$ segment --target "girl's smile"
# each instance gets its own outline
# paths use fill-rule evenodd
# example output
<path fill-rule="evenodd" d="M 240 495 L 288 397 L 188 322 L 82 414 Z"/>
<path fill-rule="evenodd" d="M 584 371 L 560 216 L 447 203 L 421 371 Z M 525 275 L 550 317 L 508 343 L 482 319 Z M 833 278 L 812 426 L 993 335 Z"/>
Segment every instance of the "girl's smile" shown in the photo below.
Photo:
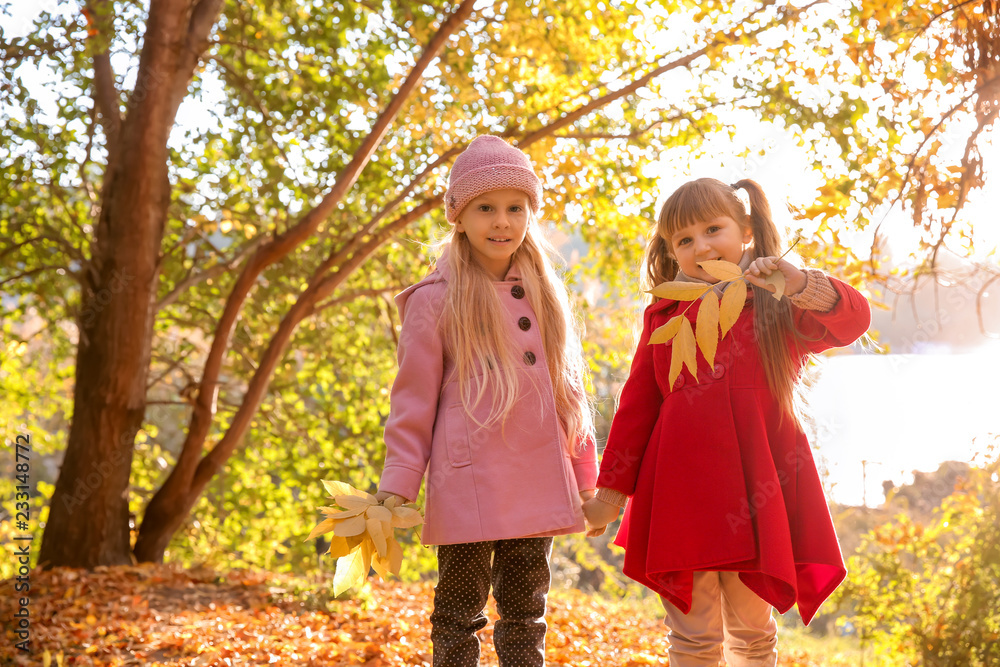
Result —
<path fill-rule="evenodd" d="M 696 222 L 675 232 L 668 240 L 672 254 L 682 272 L 690 277 L 714 283 L 719 281 L 703 270 L 697 263 L 712 260 L 722 260 L 738 264 L 746 246 L 752 239 L 752 229 L 748 226 L 744 227 L 728 216 L 720 216 L 710 220 Z"/>
<path fill-rule="evenodd" d="M 530 208 L 528 195 L 520 190 L 504 189 L 487 192 L 472 200 L 461 213 L 456 223 L 457 231 L 465 233 L 471 245 L 473 258 L 496 280 L 503 280 L 510 266 L 511 258 L 524 239 L 527 229 Z"/>

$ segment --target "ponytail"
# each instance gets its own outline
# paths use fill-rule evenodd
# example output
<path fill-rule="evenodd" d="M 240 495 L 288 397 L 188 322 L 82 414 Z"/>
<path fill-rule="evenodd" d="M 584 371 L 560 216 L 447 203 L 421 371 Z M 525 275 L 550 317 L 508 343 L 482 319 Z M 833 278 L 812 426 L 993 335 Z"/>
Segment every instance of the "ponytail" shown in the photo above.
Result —
<path fill-rule="evenodd" d="M 669 244 L 663 236 L 654 229 L 653 236 L 647 246 L 645 260 L 647 273 L 646 278 L 646 290 L 651 289 L 663 282 L 673 280 L 676 276 L 679 270 L 677 262 L 670 254 Z M 653 297 L 654 302 L 659 298 Z"/>
<path fill-rule="evenodd" d="M 769 388 L 787 414 L 795 417 L 795 390 L 799 376 L 802 351 L 792 317 L 790 303 L 786 298 L 777 301 L 767 289 L 752 285 L 754 293 L 754 330 Z M 780 234 L 773 220 L 770 205 L 760 185 L 751 179 L 743 179 L 732 185 L 733 190 L 743 189 L 748 195 L 750 207 L 748 218 L 753 235 L 753 258 L 783 255 L 784 251 Z"/>

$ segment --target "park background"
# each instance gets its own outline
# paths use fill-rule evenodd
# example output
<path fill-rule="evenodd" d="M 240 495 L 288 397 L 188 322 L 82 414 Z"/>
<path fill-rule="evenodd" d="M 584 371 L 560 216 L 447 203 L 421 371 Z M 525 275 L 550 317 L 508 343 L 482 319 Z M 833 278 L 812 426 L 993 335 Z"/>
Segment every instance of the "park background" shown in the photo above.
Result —
<path fill-rule="evenodd" d="M 440 203 L 449 164 L 477 133 L 499 133 L 529 152 L 544 176 L 546 225 L 561 251 L 583 318 L 599 427 L 603 436 L 628 365 L 644 297 L 637 287 L 642 250 L 657 209 L 674 186 L 694 176 L 760 180 L 803 262 L 857 285 L 876 307 L 871 340 L 821 360 L 811 394 L 811 430 L 853 574 L 810 635 L 848 635 L 859 656 L 913 664 L 984 664 L 996 659 L 1000 590 L 995 441 L 1000 324 L 998 190 L 990 181 L 1000 157 L 994 135 L 1000 95 L 1000 32 L 995 1 L 928 3 L 581 2 L 477 3 L 127 2 L 95 1 L 2 4 L 3 76 L 0 97 L 0 291 L 2 323 L 3 536 L 14 549 L 15 436 L 30 432 L 32 564 L 128 570 L 133 562 L 310 577 L 318 589 L 332 569 L 315 542 L 304 541 L 325 501 L 320 479 L 341 479 L 367 489 L 377 481 L 398 324 L 390 296 L 428 270 L 431 242 L 445 229 Z M 649 601 L 615 571 L 621 556 L 602 541 L 561 539 L 555 559 L 559 584 L 647 606 Z M 405 579 L 422 580 L 433 565 L 432 554 L 411 543 Z M 118 649 L 94 634 L 65 652 L 94 650 L 113 660 Z M 5 578 L 17 570 L 12 556 L 0 564 Z M 322 598 L 309 603 L 325 608 L 350 603 Z M 47 635 L 55 651 L 62 625 Z"/>

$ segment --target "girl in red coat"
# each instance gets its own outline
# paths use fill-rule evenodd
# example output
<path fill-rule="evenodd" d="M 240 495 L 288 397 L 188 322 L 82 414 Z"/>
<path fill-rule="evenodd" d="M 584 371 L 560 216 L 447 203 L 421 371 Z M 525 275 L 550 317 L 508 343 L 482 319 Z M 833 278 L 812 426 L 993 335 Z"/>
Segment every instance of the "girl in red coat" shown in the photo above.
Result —
<path fill-rule="evenodd" d="M 665 202 L 645 258 L 650 288 L 668 280 L 717 283 L 698 263 L 711 259 L 739 264 L 752 287 L 736 323 L 720 341 L 712 367 L 699 353 L 697 378 L 685 370 L 667 387 L 672 344 L 649 344 L 651 333 L 682 311 L 694 324 L 700 304 L 657 298 L 644 312 L 644 327 L 603 455 L 596 496 L 583 505 L 593 535 L 601 534 L 624 505 L 625 514 L 615 543 L 625 548 L 624 573 L 660 594 L 667 614 L 670 667 L 715 666 L 724 658 L 730 667 L 776 665 L 776 628 L 771 606 L 783 613 L 796 604 L 805 624 L 847 574 L 807 439 L 792 409 L 795 384 L 809 355 L 856 341 L 870 326 L 870 308 L 865 298 L 853 288 L 816 270 L 800 270 L 780 257 L 783 248 L 764 193 L 755 181 L 743 180 L 731 186 L 712 178 L 686 182 Z M 765 279 L 777 270 L 784 274 L 786 297 L 774 300 Z M 749 212 L 737 191 L 748 194 Z"/>

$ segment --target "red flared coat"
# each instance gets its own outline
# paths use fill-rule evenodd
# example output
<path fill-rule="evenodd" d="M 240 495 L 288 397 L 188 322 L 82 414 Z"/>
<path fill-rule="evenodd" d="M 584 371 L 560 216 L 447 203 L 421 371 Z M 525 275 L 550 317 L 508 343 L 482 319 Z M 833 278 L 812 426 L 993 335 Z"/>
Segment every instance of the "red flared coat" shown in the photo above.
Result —
<path fill-rule="evenodd" d="M 664 298 L 645 309 L 643 330 L 602 459 L 598 486 L 619 490 L 630 497 L 616 543 L 625 548 L 624 574 L 649 587 L 686 613 L 690 610 L 693 571 L 738 571 L 744 584 L 783 613 L 797 603 L 800 615 L 806 624 L 847 573 L 807 438 L 791 418 L 785 415 L 768 387 L 753 329 L 753 298 L 751 294 L 736 324 L 720 342 L 713 367 L 698 353 L 698 382 L 685 368 L 670 392 L 666 386 L 672 349 L 671 344 L 648 344 L 651 333 L 688 305 Z M 844 283 L 830 279 L 841 299 L 829 313 L 793 308 L 793 320 L 804 338 L 802 347 L 812 353 L 852 343 L 868 329 L 871 309 L 863 295 Z M 685 314 L 694 323 L 700 303 L 695 303 Z"/>

